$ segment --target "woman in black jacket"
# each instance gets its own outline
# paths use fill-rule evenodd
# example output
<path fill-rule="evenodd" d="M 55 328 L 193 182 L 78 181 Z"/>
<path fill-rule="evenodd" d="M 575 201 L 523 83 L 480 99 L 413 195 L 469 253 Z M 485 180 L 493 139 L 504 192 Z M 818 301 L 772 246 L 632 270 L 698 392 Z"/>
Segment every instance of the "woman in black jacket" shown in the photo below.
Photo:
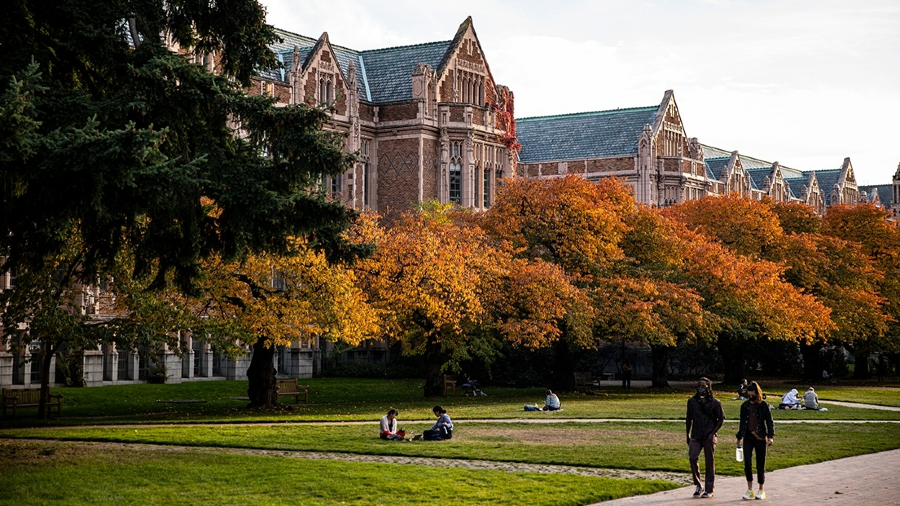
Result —
<path fill-rule="evenodd" d="M 772 445 L 774 437 L 774 427 L 770 409 L 768 403 L 763 400 L 762 390 L 756 382 L 751 382 L 747 389 L 748 400 L 743 403 L 740 410 L 740 420 L 739 429 L 736 436 L 739 446 L 743 440 L 745 476 L 748 484 L 748 489 L 742 499 L 765 499 L 764 485 L 765 481 L 765 463 L 767 447 Z M 756 461 L 759 489 L 757 493 L 753 492 L 752 456 L 754 451 L 756 452 Z"/>

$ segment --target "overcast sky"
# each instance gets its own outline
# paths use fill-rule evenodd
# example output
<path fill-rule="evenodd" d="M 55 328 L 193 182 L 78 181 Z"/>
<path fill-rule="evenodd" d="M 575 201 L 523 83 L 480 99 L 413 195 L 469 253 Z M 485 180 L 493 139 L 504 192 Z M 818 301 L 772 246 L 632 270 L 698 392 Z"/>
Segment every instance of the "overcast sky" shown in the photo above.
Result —
<path fill-rule="evenodd" d="M 689 137 L 697 137 L 703 143 L 804 170 L 837 169 L 847 155 L 851 158 L 859 184 L 889 184 L 900 160 L 900 0 L 684 0 L 680 1 L 600 0 L 589 1 L 461 0 L 434 2 L 419 0 L 260 0 L 267 7 L 269 24 L 313 38 L 327 31 L 332 43 L 359 50 L 452 39 L 459 25 L 470 14 L 495 80 L 513 89 L 517 117 L 658 105 L 666 89 L 673 89 Z"/>

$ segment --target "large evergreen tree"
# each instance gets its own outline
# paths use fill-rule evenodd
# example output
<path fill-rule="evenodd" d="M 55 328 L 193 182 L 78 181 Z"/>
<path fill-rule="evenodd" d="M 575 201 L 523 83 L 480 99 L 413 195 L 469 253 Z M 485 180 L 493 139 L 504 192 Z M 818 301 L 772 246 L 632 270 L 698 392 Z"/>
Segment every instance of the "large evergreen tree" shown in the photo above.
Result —
<path fill-rule="evenodd" d="M 146 280 L 146 286 L 161 288 L 171 280 L 183 291 L 193 290 L 202 260 L 214 254 L 230 261 L 256 252 L 287 253 L 290 238 L 302 236 L 333 258 L 353 256 L 355 250 L 340 235 L 353 218 L 353 211 L 325 199 L 317 189 L 319 178 L 345 170 L 353 159 L 342 152 L 340 136 L 322 131 L 327 112 L 303 106 L 275 108 L 271 98 L 247 96 L 242 90 L 253 74 L 278 65 L 268 47 L 277 38 L 257 0 L 218 0 L 214 2 L 186 0 L 12 0 L 4 4 L 4 20 L 0 25 L 0 230 L 0 272 L 11 269 L 30 280 L 3 294 L 0 303 L 16 300 L 4 313 L 3 329 L 8 338 L 27 317 L 40 333 L 43 349 L 43 389 L 46 396 L 51 355 L 76 335 L 58 320 L 68 313 L 78 329 L 94 329 L 79 315 L 55 310 L 68 305 L 76 287 L 97 282 L 99 276 L 121 271 L 123 254 L 128 252 L 127 275 Z M 215 59 L 216 72 L 190 62 L 189 54 Z M 111 332 L 78 333 L 80 344 L 110 337 Z M 42 314 L 53 315 L 49 324 L 34 319 Z"/>

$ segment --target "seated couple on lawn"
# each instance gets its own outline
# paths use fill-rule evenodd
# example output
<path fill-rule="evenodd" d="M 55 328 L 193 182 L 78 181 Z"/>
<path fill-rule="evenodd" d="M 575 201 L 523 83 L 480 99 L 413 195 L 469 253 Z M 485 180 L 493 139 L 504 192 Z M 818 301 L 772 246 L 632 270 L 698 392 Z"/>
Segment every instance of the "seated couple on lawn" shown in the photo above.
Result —
<path fill-rule="evenodd" d="M 526 405 L 524 408 L 525 411 L 560 411 L 561 409 L 560 401 L 557 395 L 553 393 L 550 389 L 547 389 L 545 393 L 546 393 L 546 398 L 544 402 L 544 406 L 540 407 L 536 405 Z"/>
<path fill-rule="evenodd" d="M 424 440 L 430 440 L 439 441 L 452 438 L 453 424 L 445 409 L 440 406 L 434 406 L 433 411 L 435 415 L 438 419 L 431 429 L 426 430 L 422 435 L 416 435 L 410 439 L 406 438 L 406 432 L 402 429 L 397 430 L 397 422 L 398 410 L 392 408 L 381 418 L 380 429 L 380 439 L 399 441 Z"/>

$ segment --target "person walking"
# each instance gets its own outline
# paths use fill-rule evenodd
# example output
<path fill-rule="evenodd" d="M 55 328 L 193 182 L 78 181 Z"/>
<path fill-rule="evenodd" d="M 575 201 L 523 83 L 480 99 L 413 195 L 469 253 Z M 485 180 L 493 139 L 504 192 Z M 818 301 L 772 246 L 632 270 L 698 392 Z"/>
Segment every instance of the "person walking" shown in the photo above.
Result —
<path fill-rule="evenodd" d="M 713 497 L 715 474 L 714 454 L 717 441 L 717 432 L 721 427 L 725 419 L 724 411 L 719 400 L 715 398 L 711 386 L 711 381 L 704 377 L 698 381 L 696 394 L 687 401 L 686 425 L 687 441 L 689 449 L 689 459 L 695 488 L 694 497 L 709 498 Z M 702 486 L 700 481 L 699 456 L 702 449 L 705 459 L 705 478 Z"/>
<path fill-rule="evenodd" d="M 756 382 L 751 382 L 748 388 L 748 400 L 743 403 L 740 410 L 740 419 L 738 431 L 736 435 L 738 445 L 743 443 L 745 476 L 748 488 L 742 498 L 746 500 L 755 499 L 762 500 L 767 497 L 764 490 L 765 476 L 765 463 L 767 451 L 767 447 L 773 445 L 774 435 L 774 426 L 769 404 L 762 399 L 762 390 Z M 756 452 L 756 464 L 758 480 L 758 492 L 753 493 L 752 454 Z"/>

